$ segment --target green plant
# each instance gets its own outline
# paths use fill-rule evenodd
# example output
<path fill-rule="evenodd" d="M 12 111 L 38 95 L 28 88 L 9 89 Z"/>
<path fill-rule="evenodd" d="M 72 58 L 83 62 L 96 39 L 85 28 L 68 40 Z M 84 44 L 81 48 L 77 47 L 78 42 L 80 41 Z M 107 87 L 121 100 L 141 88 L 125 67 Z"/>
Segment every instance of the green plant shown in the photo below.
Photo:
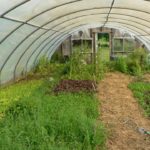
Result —
<path fill-rule="evenodd" d="M 102 59 L 103 56 L 101 55 L 103 55 L 102 50 L 99 50 L 96 55 L 96 66 L 95 64 L 96 70 L 96 76 L 97 80 L 102 79 L 104 76 L 108 69 L 107 62 L 108 62 L 107 59 Z"/>
<path fill-rule="evenodd" d="M 50 62 L 53 63 L 65 63 L 66 61 L 66 60 L 62 53 L 61 49 L 57 50 L 52 56 Z"/>
<path fill-rule="evenodd" d="M 145 66 L 147 66 L 146 61 L 147 54 L 145 50 L 143 49 L 135 49 L 137 50 L 133 50 L 135 51 L 129 55 L 127 61 L 128 68 L 128 72 L 133 75 L 140 75 L 145 72 Z"/>
<path fill-rule="evenodd" d="M 146 72 L 150 72 L 150 53 L 148 53 L 146 57 L 146 64 L 144 65 L 144 69 Z"/>
<path fill-rule="evenodd" d="M 9 105 L 5 106 L 5 109 L 3 109 L 4 116 L 0 121 L 0 148 L 3 150 L 48 150 L 70 150 L 74 149 L 81 150 L 79 149 L 85 150 L 89 149 L 90 150 L 96 149 L 96 147 L 100 147 L 102 149 L 105 147 L 106 133 L 104 128 L 101 122 L 96 121 L 99 115 L 98 111 L 98 107 L 99 103 L 94 95 L 85 93 L 80 93 L 76 94 L 66 93 L 59 94 L 58 96 L 51 94 L 46 94 L 49 89 L 49 85 L 53 84 L 52 81 L 39 80 L 37 81 L 33 81 L 23 82 L 12 86 L 5 89 L 1 89 L 0 96 L 1 97 L 0 102 L 7 100 L 7 101 L 11 101 Z M 2 106 L 0 106 L 1 111 Z"/>
<path fill-rule="evenodd" d="M 146 72 L 146 71 L 150 70 L 150 64 L 148 62 L 147 58 L 148 54 L 146 53 L 144 49 L 138 49 L 136 50 L 132 53 L 125 57 L 119 57 L 118 55 L 118 58 L 112 62 L 108 63 L 110 70 L 116 70 L 121 72 L 130 74 L 131 75 L 139 76 Z"/>
<path fill-rule="evenodd" d="M 43 73 L 47 73 L 47 67 L 50 63 L 50 62 L 47 57 L 43 56 L 44 57 L 41 57 L 34 70 L 35 74 L 37 72 Z"/>
<path fill-rule="evenodd" d="M 117 59 L 114 65 L 114 66 L 116 70 L 122 72 L 123 73 L 127 73 L 128 69 L 128 67 L 126 62 L 126 58 L 124 57 L 121 57 L 117 58 Z"/>
<path fill-rule="evenodd" d="M 130 60 L 132 59 L 128 60 L 127 64 L 128 66 L 128 73 L 132 75 L 136 75 L 137 76 L 142 74 L 142 68 L 138 62 L 139 61 L 134 60 Z"/>
<path fill-rule="evenodd" d="M 64 77 L 65 78 L 81 80 L 94 80 L 96 81 L 102 78 L 104 74 L 105 70 L 105 66 L 101 59 L 100 53 L 97 53 L 95 63 L 88 60 L 91 59 L 91 55 L 89 58 L 89 55 L 85 55 L 89 52 L 89 48 L 85 43 L 85 48 L 81 51 L 80 47 L 74 47 L 73 53 L 71 57 L 70 56 L 70 61 L 67 62 L 65 68 L 64 67 L 64 72 L 66 73 Z"/>
<path fill-rule="evenodd" d="M 150 117 L 150 84 L 145 82 L 139 81 L 141 82 L 137 81 L 139 82 L 131 82 L 133 83 L 129 84 L 129 88 L 133 91 L 134 95 L 137 99 L 140 105 L 144 108 L 146 116 Z"/>

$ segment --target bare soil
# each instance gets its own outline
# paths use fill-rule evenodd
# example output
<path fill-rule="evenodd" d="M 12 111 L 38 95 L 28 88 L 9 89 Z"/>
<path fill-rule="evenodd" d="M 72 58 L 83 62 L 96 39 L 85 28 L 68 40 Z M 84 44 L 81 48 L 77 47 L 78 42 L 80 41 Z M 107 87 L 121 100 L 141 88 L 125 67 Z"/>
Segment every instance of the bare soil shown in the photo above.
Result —
<path fill-rule="evenodd" d="M 96 89 L 96 85 L 94 81 L 86 80 L 61 80 L 59 84 L 54 88 L 54 93 L 56 93 L 56 94 L 60 92 L 72 92 L 72 93 L 84 91 L 89 92 L 94 92 Z"/>
<path fill-rule="evenodd" d="M 149 82 L 150 84 L 150 72 L 149 74 L 145 74 L 144 77 L 145 82 Z"/>
<path fill-rule="evenodd" d="M 120 73 L 108 73 L 105 79 L 100 82 L 98 89 L 98 94 L 100 101 L 101 104 L 100 109 L 101 115 L 100 120 L 102 120 L 106 127 L 108 131 L 108 138 L 107 143 L 106 145 L 108 150 L 150 150 L 150 136 L 139 132 L 139 128 L 143 128 L 146 130 L 150 130 L 150 120 L 144 116 L 144 114 L 143 110 L 139 105 L 137 101 L 133 96 L 132 92 L 128 88 L 128 84 L 132 81 L 131 77 L 128 76 Z"/>

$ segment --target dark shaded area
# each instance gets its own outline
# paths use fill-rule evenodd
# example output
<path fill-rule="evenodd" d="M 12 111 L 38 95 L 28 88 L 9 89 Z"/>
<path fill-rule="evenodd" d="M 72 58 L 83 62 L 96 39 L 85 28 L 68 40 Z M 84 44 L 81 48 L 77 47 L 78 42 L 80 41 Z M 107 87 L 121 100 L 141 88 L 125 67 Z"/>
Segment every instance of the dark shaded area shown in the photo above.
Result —
<path fill-rule="evenodd" d="M 76 47 L 83 45 L 81 44 L 86 44 L 87 46 L 87 47 L 91 48 L 92 46 L 92 40 L 90 39 L 75 39 L 73 40 L 72 41 L 72 46 L 74 47 L 78 46 Z"/>
<path fill-rule="evenodd" d="M 56 94 L 60 92 L 70 92 L 74 93 L 84 91 L 88 92 L 92 92 L 96 91 L 97 86 L 95 82 L 94 81 L 86 80 L 61 80 L 59 84 L 54 88 L 54 93 L 56 93 Z"/>

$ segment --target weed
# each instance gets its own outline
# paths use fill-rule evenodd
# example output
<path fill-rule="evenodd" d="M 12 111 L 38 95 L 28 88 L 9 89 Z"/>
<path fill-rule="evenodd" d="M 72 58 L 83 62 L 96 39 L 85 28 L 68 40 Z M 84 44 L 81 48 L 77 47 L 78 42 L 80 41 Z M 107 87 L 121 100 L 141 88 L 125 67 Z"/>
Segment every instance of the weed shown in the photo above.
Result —
<path fill-rule="evenodd" d="M 128 69 L 127 71 L 128 67 L 126 62 L 126 58 L 124 57 L 119 57 L 116 61 L 115 66 L 113 67 L 115 67 L 117 71 L 119 71 L 123 73 L 127 73 Z"/>
<path fill-rule="evenodd" d="M 97 53 L 96 62 L 97 63 L 91 63 L 91 60 L 89 60 L 90 56 L 85 54 L 89 52 L 89 49 L 86 44 L 84 49 L 83 47 L 82 53 L 80 47 L 78 47 L 74 48 L 74 52 L 71 57 L 70 60 L 69 62 L 68 60 L 65 70 L 65 74 L 66 72 L 65 78 L 71 79 L 82 80 L 93 80 L 97 81 L 103 77 L 104 73 L 104 66 L 102 61 L 101 61 L 99 53 Z"/>
<path fill-rule="evenodd" d="M 126 57 L 121 57 L 117 58 L 114 62 L 110 62 L 110 63 L 109 67 L 110 65 L 111 70 L 116 70 L 121 72 L 130 74 L 131 75 L 139 76 L 146 72 L 150 70 L 150 64 L 149 64 L 147 59 L 148 55 L 145 51 L 144 49 L 138 49 L 136 50 L 131 54 Z"/>
<path fill-rule="evenodd" d="M 2 150 L 39 150 L 58 150 L 62 149 L 66 150 L 73 149 L 80 150 L 95 149 L 98 145 L 102 150 L 105 144 L 106 134 L 105 130 L 101 122 L 96 121 L 99 114 L 98 111 L 98 102 L 94 95 L 85 93 L 72 94 L 68 93 L 62 93 L 57 96 L 50 94 L 45 96 L 45 94 L 49 88 L 49 85 L 55 83 L 55 78 L 54 81 L 44 80 L 33 81 L 23 82 L 12 86 L 5 89 L 1 89 L 0 96 L 0 103 L 6 99 L 10 105 L 5 105 L 5 109 L 3 109 L 4 116 L 0 121 L 0 146 Z"/>
<path fill-rule="evenodd" d="M 134 95 L 138 100 L 140 104 L 144 109 L 146 114 L 146 116 L 150 117 L 150 84 L 145 82 L 139 81 L 141 82 L 134 82 L 129 85 L 129 88 L 133 91 Z"/>

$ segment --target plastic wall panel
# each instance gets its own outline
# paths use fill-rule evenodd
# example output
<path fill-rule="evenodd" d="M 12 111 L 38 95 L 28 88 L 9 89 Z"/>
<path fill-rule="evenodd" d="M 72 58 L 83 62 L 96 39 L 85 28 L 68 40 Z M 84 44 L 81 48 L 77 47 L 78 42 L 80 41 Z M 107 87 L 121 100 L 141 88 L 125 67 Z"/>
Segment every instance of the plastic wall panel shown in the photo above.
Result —
<path fill-rule="evenodd" d="M 80 11 L 85 11 L 89 9 L 93 9 L 97 7 L 100 9 L 102 8 L 100 7 L 108 7 L 108 9 L 111 5 L 112 0 L 104 0 L 98 1 L 100 0 L 95 0 L 91 2 L 91 0 L 85 0 L 81 1 L 78 1 L 80 2 L 70 4 L 70 6 L 66 5 L 55 9 L 45 13 L 37 17 L 31 21 L 29 22 L 31 23 L 40 25 L 44 25 L 43 24 L 48 22 L 48 18 L 52 19 L 50 20 L 54 20 L 54 19 L 62 17 L 66 15 L 66 16 L 72 13 L 74 13 Z M 102 5 L 99 7 L 97 6 Z M 89 4 L 90 2 L 90 6 Z M 105 10 L 104 11 L 105 13 Z"/>
<path fill-rule="evenodd" d="M 9 56 L 11 53 L 22 40 L 27 36 L 34 30 L 36 29 L 32 27 L 27 25 L 24 25 L 15 32 L 1 44 L 0 45 L 0 55 L 2 56 L 3 60 L 0 60 L 0 68 L 1 68 L 4 62 Z"/>
<path fill-rule="evenodd" d="M 45 41 L 49 36 L 50 38 L 50 35 L 54 33 L 54 31 L 50 31 L 48 32 L 43 36 L 38 39 L 27 51 L 26 49 L 26 52 L 23 57 L 22 60 L 24 63 L 24 74 L 26 72 L 26 68 L 27 68 L 26 64 L 28 60 L 32 55 L 33 54 L 37 51 L 40 46 L 41 48 L 41 44 L 45 43 Z M 30 65 L 33 66 L 33 64 Z"/>
<path fill-rule="evenodd" d="M 17 64 L 15 73 L 16 75 L 18 71 L 17 71 L 19 66 L 21 65 L 23 69 L 23 65 L 24 66 L 24 70 L 25 70 L 25 66 L 26 62 L 33 52 L 39 47 L 39 43 L 42 43 L 49 35 L 52 31 L 49 32 L 43 35 L 43 31 L 42 34 L 38 35 L 34 40 L 34 43 L 33 43 L 26 48 L 28 49 L 26 49 L 22 52 L 22 56 L 19 62 L 18 61 L 18 66 Z M 42 35 L 44 36 L 39 36 Z"/>
<path fill-rule="evenodd" d="M 146 26 L 139 24 L 136 22 L 126 20 L 120 19 L 118 19 L 110 18 L 108 22 L 114 22 L 122 24 L 121 23 L 123 24 L 132 26 L 133 28 L 141 30 L 141 33 L 142 35 L 145 34 L 143 35 L 148 34 L 146 35 L 150 34 L 150 32 L 148 32 L 144 29 L 146 29 Z"/>
<path fill-rule="evenodd" d="M 123 8 L 121 9 L 120 7 L 116 7 L 111 10 L 111 14 L 115 14 L 113 13 L 117 14 L 121 14 L 134 16 L 142 19 L 143 21 L 143 19 L 149 21 L 150 21 L 150 13 L 149 15 L 150 12 L 148 13 L 135 9 L 135 10 L 127 8 Z"/>
<path fill-rule="evenodd" d="M 120 14 L 116 15 L 118 14 L 111 14 L 110 13 L 109 18 L 116 18 L 126 20 L 129 22 L 129 21 L 134 22 L 138 23 L 136 24 L 140 24 L 146 27 L 144 29 L 146 28 L 146 31 L 148 28 L 150 32 L 149 26 L 150 28 L 150 21 L 142 19 L 142 18 L 131 15 L 123 14 L 124 15 Z"/>
<path fill-rule="evenodd" d="M 26 59 L 23 59 L 24 57 L 23 58 L 24 54 L 23 56 L 21 55 L 25 53 L 24 49 L 25 51 L 28 47 L 30 45 L 34 42 L 32 41 L 36 41 L 34 40 L 38 38 L 37 37 L 41 35 L 41 34 L 45 32 L 46 31 L 43 31 L 42 29 L 40 30 L 33 35 L 24 42 L 24 44 L 22 44 L 22 47 L 21 45 L 19 49 L 18 47 L 18 52 L 15 53 L 18 53 L 18 57 L 17 55 L 16 60 L 14 63 L 15 63 L 14 70 L 14 76 L 17 77 L 22 73 L 23 73 L 24 67 L 24 65 L 26 61 Z M 28 58 L 29 56 L 30 55 L 26 55 L 30 53 L 26 53 L 25 57 Z"/>
<path fill-rule="evenodd" d="M 51 39 L 52 41 L 54 37 L 59 35 L 61 33 L 55 32 L 52 33 L 57 33 L 51 36 L 46 40 L 43 41 L 38 47 L 39 48 L 34 49 L 34 50 L 30 56 L 27 60 L 25 66 L 26 66 L 25 71 L 27 71 L 27 73 L 30 69 L 31 68 L 32 68 L 35 63 L 34 62 L 34 61 L 36 58 L 39 52 L 40 51 L 44 49 L 45 49 L 45 48 L 51 41 Z"/>
<path fill-rule="evenodd" d="M 87 27 L 88 25 L 92 27 L 97 26 L 95 25 L 102 26 L 123 29 L 129 32 L 135 36 L 143 42 L 147 47 L 150 51 L 150 2 L 142 0 L 133 0 L 135 1 L 127 0 L 71 0 L 18 0 L 0 0 L 0 65 L 1 70 L 0 75 L 0 82 L 4 83 L 14 78 L 14 75 L 20 76 L 21 72 L 26 70 L 26 63 L 29 69 L 33 67 L 34 63 L 43 55 L 51 55 L 62 41 L 71 33 L 75 30 L 79 30 L 79 28 L 83 26 Z M 49 30 L 44 35 L 40 37 L 39 36 L 46 31 L 33 27 L 34 25 L 44 27 Z M 22 26 L 18 22 L 22 22 Z M 33 33 L 33 36 L 30 34 Z M 38 30 L 35 32 L 33 31 Z"/>
<path fill-rule="evenodd" d="M 86 16 L 94 14 L 101 14 L 103 16 L 107 17 L 108 13 L 110 9 L 108 8 L 105 8 L 101 9 L 95 9 L 83 11 L 83 10 L 79 12 L 73 13 L 71 14 L 70 12 L 69 14 L 58 19 L 50 23 L 43 27 L 51 28 L 62 23 L 65 23 L 67 21 L 74 19 L 74 20 L 80 18 L 82 16 Z"/>
<path fill-rule="evenodd" d="M 23 27 L 18 29 L 18 31 L 13 34 L 9 39 L 6 40 L 8 41 L 3 42 L 0 46 L 1 51 L 1 55 L 3 59 L 1 63 L 0 64 L 0 68 L 2 69 L 1 74 L 1 81 L 5 81 L 4 82 L 13 78 L 13 74 L 15 62 L 17 60 L 18 56 L 18 48 L 20 53 L 21 52 L 23 51 L 21 50 L 25 47 L 23 47 L 22 46 L 21 44 L 22 49 L 19 47 L 16 49 L 17 45 L 23 41 L 26 37 L 27 36 L 36 29 L 32 27 L 27 26 L 29 25 L 24 25 Z M 27 46 L 23 43 L 22 42 L 23 46 L 24 46 Z M 9 77 L 8 75 L 9 73 Z"/>
<path fill-rule="evenodd" d="M 20 25 L 20 23 L 18 23 L 11 21 L 1 18 L 0 19 L 0 41 L 8 35 L 8 33 L 12 32 L 12 31 Z"/>
<path fill-rule="evenodd" d="M 115 0 L 114 6 L 112 7 L 118 7 L 125 8 L 133 10 L 133 9 L 141 11 L 150 12 L 148 5 L 149 6 L 150 5 L 148 1 L 142 0 Z"/>
<path fill-rule="evenodd" d="M 146 34 L 147 36 L 147 33 L 144 32 L 146 31 L 142 31 L 144 30 L 133 26 L 131 23 L 132 22 L 126 23 L 124 23 L 120 21 L 119 22 L 109 21 L 108 20 L 107 25 L 115 25 L 121 28 L 122 26 L 122 28 L 125 27 L 129 30 L 127 30 L 128 32 L 132 31 L 137 33 L 137 35 L 145 35 Z"/>
<path fill-rule="evenodd" d="M 88 23 L 94 22 L 92 23 L 94 24 L 96 22 L 103 23 L 104 25 L 105 21 L 105 19 L 103 16 L 102 18 L 100 17 L 99 16 L 94 18 L 93 16 L 88 16 L 90 17 L 79 18 L 75 20 L 71 20 L 64 24 L 58 27 L 54 28 L 54 30 L 59 30 L 59 32 L 61 27 L 62 29 L 71 25 L 78 24 L 79 25 L 83 23 L 83 22 Z"/>
<path fill-rule="evenodd" d="M 0 0 L 0 15 L 1 15 L 13 7 L 19 4 L 25 0 Z"/>
<path fill-rule="evenodd" d="M 28 20 L 34 16 L 35 16 L 46 10 L 47 10 L 51 9 L 60 5 L 61 5 L 65 4 L 64 5 L 69 2 L 71 2 L 74 0 L 64 0 L 66 1 L 60 0 L 62 1 L 58 0 L 32 0 L 27 3 L 17 8 L 13 11 L 8 14 L 7 17 L 9 17 L 24 21 L 27 21 Z"/>

